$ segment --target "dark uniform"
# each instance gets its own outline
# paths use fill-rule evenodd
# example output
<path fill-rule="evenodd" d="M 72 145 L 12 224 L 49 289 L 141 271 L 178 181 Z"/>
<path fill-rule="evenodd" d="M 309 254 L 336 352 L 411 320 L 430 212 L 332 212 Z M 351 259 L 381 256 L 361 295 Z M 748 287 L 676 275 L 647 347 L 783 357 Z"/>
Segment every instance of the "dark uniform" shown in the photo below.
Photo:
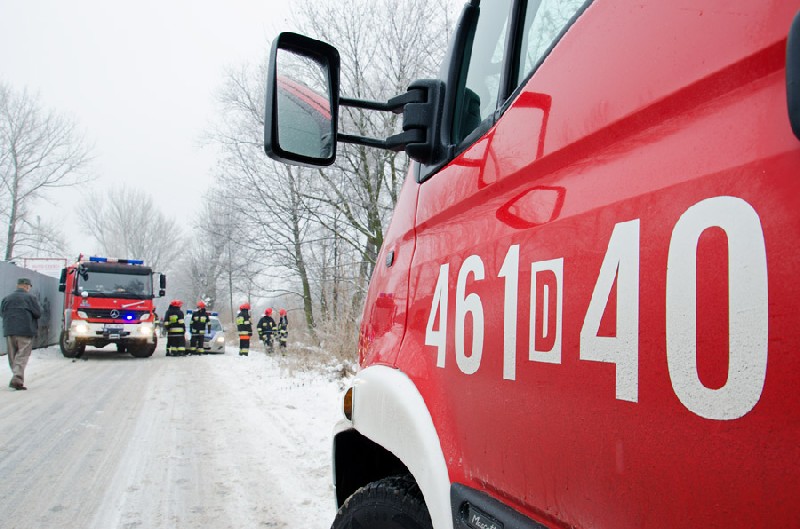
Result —
<path fill-rule="evenodd" d="M 167 334 L 166 356 L 186 356 L 185 337 L 185 327 L 184 314 L 180 307 L 182 303 L 177 300 L 173 300 L 165 313 L 162 325 Z"/>
<path fill-rule="evenodd" d="M 236 319 L 237 327 L 240 343 L 240 356 L 248 356 L 249 352 L 249 346 L 250 338 L 252 335 L 252 328 L 249 311 L 249 304 L 242 305 Z"/>
<path fill-rule="evenodd" d="M 280 312 L 279 321 L 277 327 L 278 336 L 279 344 L 281 348 L 286 348 L 288 339 L 288 319 L 287 314 L 285 309 L 281 309 Z"/>
<path fill-rule="evenodd" d="M 257 331 L 261 340 L 264 344 L 266 352 L 273 352 L 273 334 L 276 330 L 276 321 L 271 317 L 272 309 L 267 309 L 264 316 L 261 317 L 257 324 Z"/>
<path fill-rule="evenodd" d="M 31 354 L 33 341 L 38 332 L 38 321 L 41 316 L 41 308 L 36 298 L 29 292 L 32 287 L 32 282 L 27 278 L 20 278 L 17 282 L 17 290 L 5 297 L 0 304 L 0 312 L 2 316 L 4 333 L 7 343 L 8 362 L 12 372 L 12 378 L 8 386 L 16 390 L 26 390 L 24 383 L 24 372 Z"/>
<path fill-rule="evenodd" d="M 198 304 L 198 308 L 193 312 L 190 325 L 191 335 L 190 341 L 189 354 L 199 355 L 204 353 L 204 339 L 207 332 L 210 332 L 210 320 L 204 303 Z"/>

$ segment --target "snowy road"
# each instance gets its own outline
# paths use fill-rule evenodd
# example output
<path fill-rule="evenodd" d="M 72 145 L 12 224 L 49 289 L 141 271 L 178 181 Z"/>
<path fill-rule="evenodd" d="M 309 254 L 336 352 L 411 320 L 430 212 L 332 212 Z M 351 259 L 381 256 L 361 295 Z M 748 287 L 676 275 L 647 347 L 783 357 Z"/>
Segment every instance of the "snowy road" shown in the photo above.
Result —
<path fill-rule="evenodd" d="M 161 345 L 151 359 L 137 359 L 109 351 L 87 352 L 88 361 L 70 362 L 55 348 L 34 351 L 26 373 L 27 392 L 5 388 L 10 374 L 6 357 L 1 357 L 0 423 L 0 526 L 7 529 L 85 528 L 90 529 L 140 528 L 144 529 L 294 527 L 312 529 L 329 527 L 335 512 L 331 482 L 330 453 L 332 426 L 338 417 L 340 384 L 331 376 L 301 372 L 286 359 L 252 351 L 250 357 L 240 357 L 230 346 L 226 355 L 167 358 Z"/>

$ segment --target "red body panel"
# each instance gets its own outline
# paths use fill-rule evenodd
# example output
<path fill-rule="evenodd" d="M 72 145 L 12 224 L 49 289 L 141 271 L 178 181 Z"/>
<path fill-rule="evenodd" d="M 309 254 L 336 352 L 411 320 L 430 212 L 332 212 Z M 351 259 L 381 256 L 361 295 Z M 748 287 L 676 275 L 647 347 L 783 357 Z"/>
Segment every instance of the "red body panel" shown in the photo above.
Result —
<path fill-rule="evenodd" d="M 80 263 L 76 263 L 66 267 L 64 297 L 65 318 L 62 322 L 62 329 L 68 328 L 72 320 L 84 320 L 91 323 L 116 324 L 137 324 L 140 320 L 130 321 L 124 319 L 125 311 L 147 312 L 152 315 L 154 307 L 153 298 L 138 300 L 138 299 L 90 296 L 85 298 L 75 294 L 76 288 L 77 275 L 75 271 Z M 120 311 L 120 319 L 95 317 L 82 318 L 76 313 L 87 308 L 98 310 L 115 309 Z"/>
<path fill-rule="evenodd" d="M 529 516 L 552 526 L 621 529 L 688 527 L 796 527 L 800 493 L 800 354 L 800 281 L 800 145 L 787 119 L 784 70 L 786 35 L 799 1 L 610 2 L 597 0 L 584 12 L 491 131 L 426 183 L 407 182 L 372 284 L 362 330 L 361 365 L 392 364 L 409 375 L 424 397 L 440 437 L 451 480 L 484 491 Z M 694 373 L 704 389 L 692 396 L 684 375 Z M 447 311 L 435 293 L 446 283 Z M 765 274 L 759 272 L 759 244 L 766 257 Z M 383 265 L 388 251 L 396 251 L 392 268 Z M 684 358 L 685 344 L 697 344 Z M 597 285 L 612 278 L 608 291 Z M 464 352 L 455 351 L 461 335 Z"/>
<path fill-rule="evenodd" d="M 379 254 L 375 271 L 371 280 L 360 333 L 359 360 L 361 364 L 379 364 L 392 365 L 399 351 L 400 346 L 407 325 L 408 283 L 409 270 L 414 253 L 415 236 L 414 227 L 417 196 L 419 188 L 413 178 L 407 178 L 402 187 L 392 219 L 391 225 L 384 235 L 384 243 Z"/>

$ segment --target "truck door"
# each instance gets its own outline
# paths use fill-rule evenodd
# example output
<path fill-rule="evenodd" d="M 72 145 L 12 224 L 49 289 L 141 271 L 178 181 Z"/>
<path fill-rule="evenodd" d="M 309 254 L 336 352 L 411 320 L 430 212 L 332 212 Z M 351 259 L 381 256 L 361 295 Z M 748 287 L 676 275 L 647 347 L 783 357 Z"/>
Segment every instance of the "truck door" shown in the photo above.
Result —
<path fill-rule="evenodd" d="M 518 2 L 503 0 L 474 13 L 474 32 L 454 54 L 460 96 L 449 123 L 455 154 L 445 167 L 422 172 L 416 220 L 416 249 L 411 268 L 407 344 L 396 363 L 416 382 L 432 414 L 453 482 L 485 493 L 542 522 L 572 527 L 740 527 L 794 525 L 800 478 L 784 462 L 800 460 L 800 395 L 796 390 L 800 369 L 797 282 L 800 205 L 797 180 L 800 148 L 787 119 L 784 75 L 786 34 L 800 3 L 709 0 L 689 5 L 670 2 Z"/>

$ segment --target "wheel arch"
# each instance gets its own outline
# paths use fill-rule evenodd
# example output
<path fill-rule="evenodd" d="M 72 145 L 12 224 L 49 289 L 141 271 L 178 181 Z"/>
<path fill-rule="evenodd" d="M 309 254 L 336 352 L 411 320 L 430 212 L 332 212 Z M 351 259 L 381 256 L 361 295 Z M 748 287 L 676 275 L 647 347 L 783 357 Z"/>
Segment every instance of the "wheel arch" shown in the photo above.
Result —
<path fill-rule="evenodd" d="M 339 506 L 359 487 L 387 476 L 408 473 L 415 479 L 421 489 L 435 529 L 452 529 L 453 525 L 450 503 L 450 480 L 440 442 L 429 411 L 419 391 L 404 372 L 385 366 L 371 366 L 360 371 L 353 381 L 353 408 L 352 421 L 344 419 L 336 427 L 333 450 L 333 469 L 337 500 Z"/>
<path fill-rule="evenodd" d="M 350 428 L 342 431 L 334 436 L 334 453 L 333 468 L 337 507 L 341 507 L 347 498 L 360 488 L 372 482 L 394 475 L 410 474 L 406 466 L 393 454 L 354 429 Z"/>

